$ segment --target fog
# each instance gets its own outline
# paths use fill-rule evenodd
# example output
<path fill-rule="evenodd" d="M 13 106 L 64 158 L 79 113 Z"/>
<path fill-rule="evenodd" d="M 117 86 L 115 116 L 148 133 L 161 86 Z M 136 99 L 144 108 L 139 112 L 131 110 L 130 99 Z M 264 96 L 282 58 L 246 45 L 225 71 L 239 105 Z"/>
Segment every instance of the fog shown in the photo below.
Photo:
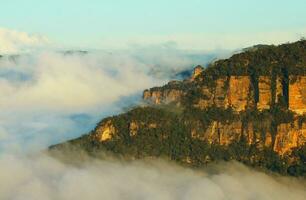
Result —
<path fill-rule="evenodd" d="M 84 200 L 109 199 L 114 200 L 118 199 L 135 200 L 153 199 L 164 200 L 187 200 L 191 199 L 195 200 L 199 199 L 220 200 L 244 200 L 248 199 L 275 200 L 304 200 L 306 195 L 305 186 L 305 180 L 300 180 L 293 178 L 278 177 L 274 175 L 267 175 L 261 172 L 257 172 L 237 163 L 221 163 L 217 165 L 212 165 L 205 169 L 193 170 L 184 168 L 177 165 L 160 160 L 126 162 L 107 159 L 103 161 L 94 160 L 82 161 L 82 164 L 75 166 L 62 163 L 46 155 L 41 154 L 28 157 L 21 157 L 9 155 L 2 155 L 0 158 L 0 199 L 7 199 L 22 200 L 26 199 L 37 200 Z"/>
<path fill-rule="evenodd" d="M 162 85 L 171 79 L 182 78 L 179 73 L 185 70 L 190 70 L 197 64 L 205 64 L 219 56 L 225 56 L 224 52 L 204 52 L 179 50 L 175 43 L 167 43 L 158 45 L 144 46 L 139 45 L 127 50 L 108 51 L 102 50 L 92 50 L 87 52 L 56 50 L 45 48 L 38 50 L 30 47 L 28 51 L 21 50 L 15 55 L 8 55 L 0 58 L 0 89 L 1 93 L 0 100 L 0 151 L 32 151 L 45 148 L 49 145 L 67 140 L 88 132 L 94 128 L 96 123 L 104 117 L 120 113 L 123 109 L 140 103 L 143 90 L 155 86 Z M 26 41 L 39 41 L 26 34 L 23 38 L 21 33 L 15 37 L 16 45 L 21 37 Z"/>
<path fill-rule="evenodd" d="M 51 45 L 51 41 L 45 36 L 40 35 L 36 34 L 31 34 L 24 32 L 10 29 L 6 28 L 0 27 L 0 54 L 13 54 L 23 52 L 28 52 L 33 50 L 34 49 L 46 48 L 47 46 Z"/>

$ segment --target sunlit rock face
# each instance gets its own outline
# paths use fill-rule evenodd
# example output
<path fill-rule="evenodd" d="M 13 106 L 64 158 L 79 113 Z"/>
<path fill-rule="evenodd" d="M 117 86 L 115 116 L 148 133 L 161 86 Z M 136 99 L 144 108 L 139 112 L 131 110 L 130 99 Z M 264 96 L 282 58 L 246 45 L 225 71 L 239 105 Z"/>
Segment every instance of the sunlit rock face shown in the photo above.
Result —
<path fill-rule="evenodd" d="M 203 110 L 212 106 L 224 109 L 231 108 L 236 112 L 242 112 L 248 109 L 252 109 L 256 108 L 261 111 L 270 109 L 273 104 L 279 103 L 282 99 L 286 99 L 286 93 L 284 93 L 284 88 L 288 88 L 287 94 L 288 104 L 288 109 L 295 113 L 295 115 L 303 115 L 306 111 L 306 76 L 290 76 L 288 85 L 283 85 L 287 83 L 278 75 L 273 81 L 272 76 L 258 76 L 257 88 L 258 90 L 258 98 L 256 103 L 254 81 L 253 83 L 250 76 L 224 76 L 220 77 L 214 81 L 213 87 L 205 85 L 200 85 L 200 95 L 194 106 Z M 238 141 L 243 137 L 247 140 L 248 144 L 256 144 L 257 148 L 271 147 L 276 152 L 281 155 L 288 153 L 294 148 L 300 147 L 305 144 L 305 123 L 298 125 L 297 119 L 292 123 L 282 123 L 277 125 L 275 134 L 271 132 L 272 128 L 272 122 L 268 120 L 259 125 L 251 122 L 244 126 L 241 121 L 227 122 L 212 121 L 208 127 L 202 127 L 200 123 L 194 122 L 190 133 L 192 138 L 198 139 L 212 143 L 216 143 L 227 146 L 233 142 Z M 167 102 L 180 102 L 182 97 L 186 94 L 182 90 L 170 89 L 165 90 L 161 87 L 158 91 L 145 90 L 144 95 L 144 99 L 153 99 L 154 103 L 159 104 Z M 197 69 L 195 67 L 194 74 L 190 80 L 196 82 L 195 76 Z"/>
<path fill-rule="evenodd" d="M 254 95 L 251 89 L 251 80 L 249 76 L 232 76 L 230 77 L 229 86 L 229 92 L 228 90 L 229 102 L 230 106 L 236 111 L 240 111 L 245 110 L 245 109 L 250 107 L 254 107 Z"/>
<path fill-rule="evenodd" d="M 289 85 L 289 109 L 299 114 L 303 114 L 306 113 L 306 76 L 290 76 L 289 79 L 290 80 Z"/>
<path fill-rule="evenodd" d="M 299 147 L 305 144 L 306 140 L 306 123 L 299 124 L 298 121 L 294 121 L 294 123 L 284 123 L 280 124 L 277 128 L 277 133 L 275 139 L 274 148 L 273 146 L 274 150 L 275 151 L 282 155 L 289 152 L 294 148 Z"/>
<path fill-rule="evenodd" d="M 300 115 L 306 113 L 306 76 L 290 76 L 287 84 L 281 77 L 277 77 L 273 81 L 271 76 L 259 76 L 257 85 L 258 91 L 258 100 L 256 100 L 255 93 L 255 88 L 250 76 L 223 76 L 214 80 L 214 86 L 202 85 L 200 86 L 193 75 L 190 80 L 200 88 L 199 93 L 199 97 L 193 106 L 203 109 L 213 106 L 225 109 L 231 107 L 234 111 L 239 112 L 248 109 L 252 109 L 256 106 L 259 111 L 270 109 L 272 105 L 280 102 L 281 98 L 288 99 L 288 109 Z M 143 95 L 143 99 L 157 105 L 164 104 L 174 103 L 179 106 L 182 105 L 182 100 L 188 92 L 183 86 L 187 82 L 173 81 L 162 87 L 152 88 L 144 91 Z M 284 88 L 288 87 L 288 94 L 284 94 Z M 194 71 L 196 75 L 196 68 Z"/>
<path fill-rule="evenodd" d="M 106 121 L 102 121 L 96 128 L 93 134 L 93 136 L 92 138 L 96 141 L 102 142 L 109 141 L 117 137 L 118 131 L 116 130 L 114 122 L 111 120 L 104 120 Z M 153 121 L 150 123 L 144 123 L 143 121 L 137 120 L 132 119 L 132 121 L 128 123 L 128 127 L 129 135 L 131 138 L 137 136 L 138 132 L 145 129 L 146 130 L 160 128 L 156 122 L 154 121 Z"/>
<path fill-rule="evenodd" d="M 203 109 L 213 106 L 226 109 L 226 108 L 231 107 L 235 111 L 239 112 L 244 110 L 248 108 L 254 107 L 254 98 L 253 100 L 254 95 L 251 86 L 251 81 L 249 76 L 231 76 L 229 77 L 221 77 L 215 80 L 215 87 L 212 88 L 207 86 L 202 86 L 202 98 L 200 98 L 198 102 L 195 106 Z"/>
<path fill-rule="evenodd" d="M 290 153 L 293 148 L 297 148 L 303 146 L 306 142 L 306 123 L 299 124 L 296 119 L 293 124 L 291 123 L 283 123 L 277 126 L 277 130 L 274 141 L 272 141 L 271 128 L 271 122 L 268 121 L 261 125 L 261 130 L 255 127 L 252 122 L 249 123 L 244 127 L 241 121 L 235 121 L 226 123 L 222 122 L 214 121 L 204 130 L 199 123 L 195 123 L 191 130 L 191 134 L 192 138 L 201 140 L 216 144 L 224 145 L 226 146 L 241 139 L 241 137 L 244 137 L 249 145 L 256 144 L 257 148 L 261 149 L 265 147 L 273 147 L 274 151 L 283 156 L 286 153 Z"/>
<path fill-rule="evenodd" d="M 271 81 L 271 77 L 267 76 L 260 76 L 258 81 L 259 99 L 258 98 L 257 108 L 260 110 L 269 109 L 271 105 L 272 101 L 272 96 Z"/>
<path fill-rule="evenodd" d="M 191 77 L 191 80 L 195 80 L 203 71 L 205 69 L 201 66 L 199 65 L 195 67 L 193 71 L 193 73 Z"/>
<path fill-rule="evenodd" d="M 156 87 L 149 89 L 145 90 L 143 93 L 143 99 L 148 102 L 151 103 L 158 105 L 163 104 L 167 104 L 171 103 L 176 105 L 180 107 L 182 99 L 186 94 L 186 90 L 189 90 L 188 85 L 186 88 L 185 85 L 186 83 L 191 84 L 195 81 L 198 76 L 204 71 L 203 67 L 199 65 L 200 66 L 198 66 L 194 68 L 192 76 L 190 78 L 183 81 L 171 81 L 166 85 L 162 87 Z"/>
<path fill-rule="evenodd" d="M 139 123 L 138 125 L 137 121 L 132 121 L 129 125 L 129 130 L 130 136 L 134 136 L 138 134 L 137 133 L 139 129 Z"/>
<path fill-rule="evenodd" d="M 276 86 L 275 91 L 275 97 L 274 95 L 275 99 L 275 103 L 279 103 L 281 97 L 284 96 L 283 90 L 283 86 L 282 79 L 279 77 L 276 78 L 276 82 L 275 86 L 276 84 L 275 88 Z"/>
<path fill-rule="evenodd" d="M 194 106 L 199 108 L 204 109 L 208 107 L 214 106 L 227 109 L 225 108 L 231 107 L 235 111 L 239 112 L 245 110 L 245 109 L 254 107 L 255 104 L 254 99 L 254 93 L 252 89 L 251 80 L 249 76 L 233 76 L 227 77 L 221 77 L 214 81 L 214 87 L 202 85 L 200 90 L 201 96 L 195 104 Z M 144 91 L 143 96 L 144 100 L 150 101 L 155 104 L 168 103 L 174 102 L 178 105 L 180 105 L 180 102 L 186 93 L 183 89 L 169 88 L 159 87 Z"/>
<path fill-rule="evenodd" d="M 164 90 L 160 89 L 161 90 L 157 89 L 153 90 L 148 90 L 144 91 L 143 95 L 143 99 L 151 102 L 158 105 L 164 103 L 168 104 L 169 103 L 177 103 L 179 106 L 181 98 L 184 94 L 184 92 L 180 90 L 176 89 L 168 89 Z"/>
<path fill-rule="evenodd" d="M 116 132 L 116 130 L 114 126 L 112 121 L 110 120 L 109 120 L 98 126 L 97 127 L 95 131 L 94 137 L 96 140 L 101 142 L 106 141 L 111 139 L 115 136 Z"/>
<path fill-rule="evenodd" d="M 208 107 L 214 106 L 222 108 L 228 108 L 229 105 L 228 92 L 229 77 L 221 77 L 216 80 L 215 81 L 215 85 L 214 87 L 210 87 L 206 85 L 201 86 L 201 96 L 202 96 L 194 106 L 199 108 L 204 109 Z"/>

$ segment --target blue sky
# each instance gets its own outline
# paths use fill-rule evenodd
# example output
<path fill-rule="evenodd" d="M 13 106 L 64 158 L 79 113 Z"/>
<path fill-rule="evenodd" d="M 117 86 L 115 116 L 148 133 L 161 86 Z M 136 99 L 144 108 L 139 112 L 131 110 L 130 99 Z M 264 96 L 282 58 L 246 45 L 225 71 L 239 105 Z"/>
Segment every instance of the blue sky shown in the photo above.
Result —
<path fill-rule="evenodd" d="M 246 35 L 253 35 L 251 40 L 257 37 L 256 34 L 272 33 L 277 34 L 285 32 L 285 35 L 295 34 L 295 38 L 303 36 L 306 25 L 306 0 L 279 1 L 281 0 L 258 0 L 254 1 L 236 0 L 185 0 L 156 0 L 152 1 L 138 0 L 89 0 L 85 1 L 65 0 L 11 0 L 1 2 L 0 21 L 0 26 L 15 30 L 44 35 L 56 42 L 64 45 L 81 46 L 94 48 L 109 47 L 123 47 L 126 43 L 157 42 L 174 41 L 180 43 L 184 46 L 193 48 L 186 43 L 195 43 L 198 38 L 209 38 L 213 40 L 224 37 L 232 36 L 242 37 Z M 285 40 L 287 36 L 282 36 L 281 40 Z"/>

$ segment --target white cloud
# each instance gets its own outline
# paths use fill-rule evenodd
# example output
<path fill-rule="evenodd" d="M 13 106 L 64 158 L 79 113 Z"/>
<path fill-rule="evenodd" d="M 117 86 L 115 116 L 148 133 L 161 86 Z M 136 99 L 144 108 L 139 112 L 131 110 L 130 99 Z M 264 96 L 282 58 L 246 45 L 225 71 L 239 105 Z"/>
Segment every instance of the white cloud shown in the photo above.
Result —
<path fill-rule="evenodd" d="M 0 136 L 0 151 L 4 149 L 9 150 L 17 150 L 44 148 L 52 143 L 67 139 L 94 128 L 96 122 L 107 112 L 119 110 L 113 104 L 118 101 L 124 96 L 129 96 L 142 91 L 143 89 L 157 84 L 157 79 L 151 78 L 147 72 L 148 68 L 141 63 L 129 56 L 123 55 L 114 55 L 103 53 L 95 53 L 84 55 L 64 55 L 63 53 L 46 52 L 37 54 L 21 56 L 14 60 L 7 58 L 0 59 L 0 90 L 2 94 L 0 98 L 0 129 L 2 129 Z M 72 116 L 79 113 L 83 113 L 94 118 L 81 127 L 77 121 L 73 121 Z"/>
<path fill-rule="evenodd" d="M 71 199 L 78 200 L 89 199 L 87 200 L 106 199 L 118 200 L 120 199 L 133 200 L 137 199 L 158 200 L 195 200 L 199 199 L 220 200 L 246 200 L 250 199 L 273 200 L 303 200 L 306 194 L 305 187 L 305 181 L 292 178 L 269 175 L 251 170 L 240 164 L 236 163 L 222 163 L 218 165 L 212 165 L 214 173 L 207 168 L 195 171 L 157 160 L 146 162 L 142 161 L 132 162 L 122 162 L 106 160 L 102 161 L 94 160 L 83 160 L 76 166 L 63 164 L 45 155 L 33 155 L 29 157 L 25 157 L 10 155 L 2 155 L 0 158 L 0 199 L 63 200 L 67 200 Z"/>
<path fill-rule="evenodd" d="M 37 109 L 62 110 L 74 110 L 72 111 L 82 110 L 100 104 L 107 104 L 116 101 L 121 96 L 129 95 L 153 84 L 153 80 L 145 73 L 146 68 L 140 64 L 128 57 L 124 58 L 119 56 L 113 56 L 103 53 L 96 55 L 74 55 L 66 56 L 60 53 L 52 53 L 42 53 L 28 57 L 20 63 L 17 59 L 16 65 L 10 63 L 10 73 L 23 72 L 22 68 L 30 66 L 30 80 L 21 80 L 17 83 L 7 79 L 1 79 L 0 90 L 3 92 L 0 98 L 0 108 L 5 109 L 9 108 L 16 109 Z M 0 66 L 7 67 L 8 63 L 4 63 Z"/>
<path fill-rule="evenodd" d="M 5 56 L 0 59 L 0 89 L 1 93 L 0 100 L 0 127 L 6 132 L 0 138 L 0 149 L 29 149 L 42 148 L 54 143 L 79 135 L 93 129 L 98 120 L 107 115 L 118 113 L 122 107 L 141 98 L 141 92 L 145 89 L 155 86 L 162 85 L 177 73 L 185 69 L 189 69 L 196 64 L 208 62 L 213 54 L 208 56 L 204 53 L 198 52 L 184 52 L 171 45 L 157 45 L 148 47 L 135 47 L 129 51 L 117 51 L 111 52 L 95 51 L 84 54 L 76 52 L 71 54 L 66 54 L 62 52 L 46 51 L 34 52 L 13 57 Z M 84 124 L 71 118 L 78 114 L 83 114 L 91 119 Z M 137 94 L 138 98 L 134 98 L 126 100 L 122 97 L 132 97 Z M 119 106 L 116 102 L 122 102 Z"/>
<path fill-rule="evenodd" d="M 3 28 L 0 27 L 0 55 L 3 54 L 10 54 L 15 53 L 26 52 L 31 49 L 36 48 L 42 47 L 50 43 L 49 39 L 47 37 L 33 34 L 32 35 L 25 32 L 18 31 L 9 29 Z"/>

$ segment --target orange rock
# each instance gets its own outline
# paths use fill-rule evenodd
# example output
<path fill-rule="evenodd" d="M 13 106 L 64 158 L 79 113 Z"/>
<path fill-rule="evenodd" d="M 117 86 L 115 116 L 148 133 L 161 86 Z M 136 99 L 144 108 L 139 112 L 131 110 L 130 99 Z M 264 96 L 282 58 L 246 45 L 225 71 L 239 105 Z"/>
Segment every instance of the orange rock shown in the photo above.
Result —
<path fill-rule="evenodd" d="M 184 92 L 180 90 L 176 89 L 165 89 L 159 88 L 161 89 L 153 90 L 145 90 L 143 94 L 143 99 L 151 102 L 152 103 L 159 105 L 159 104 L 166 103 L 164 104 L 175 102 L 179 105 L 180 103 L 181 98 L 184 94 Z"/>
<path fill-rule="evenodd" d="M 249 76 L 231 76 L 229 82 L 228 98 L 229 104 L 234 110 L 239 112 L 240 111 L 244 110 L 248 107 L 253 105 L 254 103 L 254 97 L 252 93 L 251 92 L 251 81 Z"/>
<path fill-rule="evenodd" d="M 193 80 L 200 75 L 203 71 L 204 70 L 202 66 L 199 65 L 195 67 L 192 75 L 191 80 Z"/>
<path fill-rule="evenodd" d="M 278 103 L 280 101 L 279 97 L 283 96 L 283 88 L 282 81 L 280 77 L 277 77 L 276 79 L 276 83 L 275 98 L 275 103 Z"/>
<path fill-rule="evenodd" d="M 135 136 L 137 134 L 139 127 L 138 123 L 136 121 L 132 121 L 129 125 L 129 128 L 130 136 Z"/>
<path fill-rule="evenodd" d="M 215 81 L 215 86 L 214 88 L 210 88 L 204 85 L 201 90 L 202 90 L 202 94 L 204 97 L 200 99 L 199 100 L 195 107 L 199 107 L 200 109 L 204 109 L 208 107 L 213 106 L 224 108 L 226 109 L 229 106 L 227 94 L 228 94 L 228 87 L 227 89 L 228 81 L 228 77 L 221 77 Z"/>
<path fill-rule="evenodd" d="M 291 151 L 293 148 L 301 146 L 305 144 L 306 142 L 306 125 L 305 123 L 300 127 L 297 120 L 295 120 L 294 123 L 284 123 L 280 124 L 277 128 L 277 133 L 275 139 L 274 147 L 274 151 L 275 151 L 281 155 Z"/>
<path fill-rule="evenodd" d="M 240 121 L 234 121 L 236 122 L 221 124 L 220 122 L 218 129 L 220 145 L 224 145 L 226 146 L 234 142 L 235 141 L 239 141 L 241 136 L 242 130 L 242 122 Z"/>
<path fill-rule="evenodd" d="M 112 139 L 115 134 L 116 134 L 116 130 L 114 126 L 112 121 L 110 120 L 107 121 L 103 124 L 99 126 L 96 130 L 95 135 L 94 137 L 99 141 L 101 142 L 104 141 Z"/>
<path fill-rule="evenodd" d="M 289 87 L 289 109 L 297 113 L 297 114 L 301 114 L 306 113 L 306 76 L 290 76 L 289 79 L 290 80 Z"/>
<path fill-rule="evenodd" d="M 259 99 L 257 104 L 257 108 L 260 110 L 269 109 L 271 104 L 272 99 L 271 88 L 271 78 L 268 76 L 260 76 L 258 82 L 259 95 Z"/>

